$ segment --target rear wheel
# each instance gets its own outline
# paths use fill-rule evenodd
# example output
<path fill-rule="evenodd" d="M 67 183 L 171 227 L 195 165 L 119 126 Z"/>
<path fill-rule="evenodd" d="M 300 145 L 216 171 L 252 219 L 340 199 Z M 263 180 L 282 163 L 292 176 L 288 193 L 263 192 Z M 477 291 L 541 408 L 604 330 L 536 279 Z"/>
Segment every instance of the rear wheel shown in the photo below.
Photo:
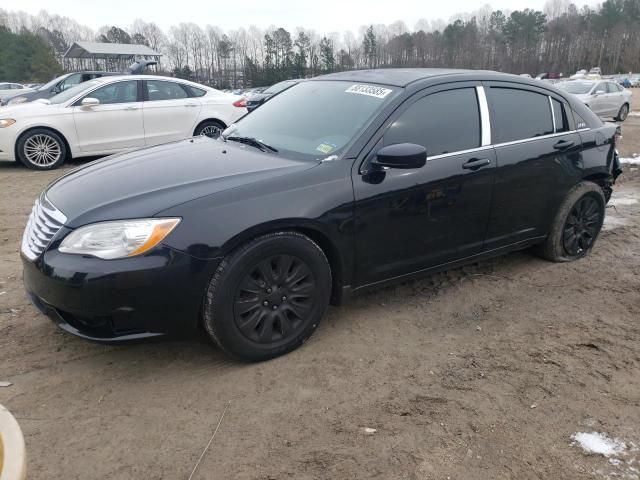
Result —
<path fill-rule="evenodd" d="M 617 115 L 614 119 L 614 120 L 618 121 L 622 121 L 626 120 L 627 117 L 629 112 L 629 105 L 625 104 L 623 105 L 622 105 Z"/>
<path fill-rule="evenodd" d="M 296 232 L 279 232 L 260 237 L 242 246 L 222 261 L 212 279 L 207 290 L 203 312 L 204 326 L 214 341 L 227 353 L 246 361 L 261 361 L 284 354 L 300 346 L 315 330 L 328 305 L 331 288 L 331 272 L 329 264 L 321 248 L 307 237 Z"/>
<path fill-rule="evenodd" d="M 221 122 L 214 120 L 208 120 L 203 122 L 198 126 L 194 132 L 194 136 L 198 136 L 203 135 L 212 138 L 218 138 L 219 136 L 226 127 Z"/>
<path fill-rule="evenodd" d="M 22 164 L 31 169 L 38 170 L 48 170 L 57 168 L 63 163 L 67 155 L 67 150 L 66 145 L 61 136 L 53 131 L 46 129 L 34 129 L 23 135 L 18 141 L 16 151 L 18 159 Z"/>
<path fill-rule="evenodd" d="M 555 218 L 549 235 L 543 244 L 538 247 L 537 253 L 548 260 L 557 262 L 572 261 L 582 258 L 590 252 L 601 230 L 605 214 L 605 198 L 601 187 L 591 182 L 582 182 L 574 187 L 569 193 L 561 205 Z"/>

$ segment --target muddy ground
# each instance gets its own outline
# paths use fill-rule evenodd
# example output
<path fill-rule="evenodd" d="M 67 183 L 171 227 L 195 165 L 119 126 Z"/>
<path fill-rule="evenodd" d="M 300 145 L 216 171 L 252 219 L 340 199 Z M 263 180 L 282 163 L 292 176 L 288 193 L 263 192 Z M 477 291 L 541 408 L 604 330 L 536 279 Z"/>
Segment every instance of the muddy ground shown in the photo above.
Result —
<path fill-rule="evenodd" d="M 608 224 L 590 257 L 572 264 L 552 264 L 523 251 L 360 297 L 344 307 L 332 308 L 313 338 L 298 351 L 270 362 L 250 366 L 229 361 L 202 336 L 196 339 L 114 347 L 92 344 L 63 333 L 28 303 L 22 288 L 18 244 L 34 198 L 48 182 L 82 162 L 72 162 L 61 170 L 42 173 L 0 163 L 0 379 L 14 384 L 0 390 L 0 401 L 16 415 L 24 431 L 29 457 L 29 479 L 187 479 L 225 409 L 226 415 L 194 479 L 543 479 L 640 478 L 640 407 L 640 173 L 627 167 L 608 212 Z M 572 433 L 600 431 L 626 442 L 629 450 L 619 460 L 587 455 L 570 443 Z M 623 129 L 622 156 L 640 153 L 640 117 L 630 117 Z"/>

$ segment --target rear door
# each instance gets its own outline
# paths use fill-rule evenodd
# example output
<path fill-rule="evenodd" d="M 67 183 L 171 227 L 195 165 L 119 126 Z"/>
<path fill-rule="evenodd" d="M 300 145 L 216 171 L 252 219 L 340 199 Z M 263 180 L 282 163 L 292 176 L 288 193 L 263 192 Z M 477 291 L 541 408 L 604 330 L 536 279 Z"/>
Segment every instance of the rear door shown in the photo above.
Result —
<path fill-rule="evenodd" d="M 140 82 L 135 80 L 127 80 L 108 84 L 90 92 L 83 98 L 90 97 L 99 99 L 100 104 L 95 106 L 81 106 L 81 99 L 74 104 L 73 108 L 74 118 L 80 151 L 87 153 L 99 153 L 116 151 L 128 148 L 145 146 L 145 139 L 143 122 L 142 103 L 138 95 Z"/>
<path fill-rule="evenodd" d="M 557 207 L 580 175 L 581 143 L 579 135 L 573 128 L 573 118 L 568 114 L 569 108 L 563 98 L 544 89 L 505 82 L 486 82 L 486 87 L 491 113 L 492 138 L 497 157 L 496 181 L 492 199 L 491 215 L 484 249 L 489 250 L 545 236 Z"/>
<path fill-rule="evenodd" d="M 146 145 L 154 145 L 187 138 L 193 135 L 202 105 L 200 99 L 192 95 L 181 83 L 162 80 L 150 80 L 145 80 L 144 125 L 146 141 Z"/>
<path fill-rule="evenodd" d="M 364 285 L 407 274 L 469 256 L 481 252 L 489 214 L 496 162 L 487 131 L 481 127 L 481 119 L 487 118 L 483 92 L 478 83 L 465 82 L 452 89 L 451 85 L 436 87 L 415 95 L 406 101 L 392 117 L 388 128 L 373 139 L 365 154 L 359 171 L 354 174 L 356 232 L 356 253 L 358 284 Z M 401 143 L 422 144 L 427 150 L 428 158 L 425 167 L 411 170 L 390 169 L 381 171 L 370 167 L 376 151 L 383 146 Z"/>

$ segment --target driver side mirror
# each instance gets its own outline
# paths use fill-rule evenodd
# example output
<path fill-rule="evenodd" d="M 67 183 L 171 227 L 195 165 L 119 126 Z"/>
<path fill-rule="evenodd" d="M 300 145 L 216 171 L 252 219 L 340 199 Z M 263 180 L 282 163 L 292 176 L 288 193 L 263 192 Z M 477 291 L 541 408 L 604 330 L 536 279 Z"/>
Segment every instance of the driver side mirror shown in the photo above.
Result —
<path fill-rule="evenodd" d="M 99 105 L 100 103 L 99 99 L 91 97 L 86 97 L 81 101 L 81 105 L 85 107 L 91 107 Z"/>
<path fill-rule="evenodd" d="M 604 94 L 606 93 L 605 90 L 599 89 L 594 92 L 594 96 L 601 95 L 599 94 Z"/>
<path fill-rule="evenodd" d="M 376 156 L 372 162 L 373 165 L 384 168 L 409 169 L 421 168 L 426 164 L 427 154 L 426 148 L 420 145 L 409 143 L 400 143 L 386 146 L 377 151 Z"/>

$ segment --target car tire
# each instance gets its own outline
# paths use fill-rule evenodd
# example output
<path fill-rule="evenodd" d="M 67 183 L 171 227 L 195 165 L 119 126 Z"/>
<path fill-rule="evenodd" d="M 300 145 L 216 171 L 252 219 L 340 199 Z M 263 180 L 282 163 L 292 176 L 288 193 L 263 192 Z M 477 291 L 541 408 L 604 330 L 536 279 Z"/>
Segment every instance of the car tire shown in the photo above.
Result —
<path fill-rule="evenodd" d="M 625 121 L 629 113 L 629 105 L 625 103 L 621 107 L 617 115 L 617 116 L 613 119 L 617 121 L 624 122 Z"/>
<path fill-rule="evenodd" d="M 578 184 L 568 193 L 557 212 L 552 224 L 549 234 L 544 243 L 536 247 L 536 253 L 548 260 L 555 262 L 565 262 L 577 260 L 586 256 L 594 246 L 603 224 L 605 213 L 605 196 L 601 187 L 591 182 L 586 181 Z"/>
<path fill-rule="evenodd" d="M 205 329 L 217 345 L 226 353 L 240 360 L 251 362 L 267 360 L 288 353 L 301 345 L 310 337 L 317 327 L 328 306 L 331 292 L 332 278 L 330 265 L 322 249 L 308 237 L 297 232 L 284 231 L 261 236 L 243 245 L 222 260 L 208 285 L 203 306 L 203 321 Z"/>
<path fill-rule="evenodd" d="M 219 136 L 226 127 L 222 122 L 215 120 L 208 120 L 203 122 L 197 126 L 194 132 L 194 136 L 199 136 L 204 135 L 211 138 L 218 138 Z"/>
<path fill-rule="evenodd" d="M 57 133 L 51 130 L 43 128 L 38 128 L 29 131 L 20 137 L 17 143 L 16 150 L 17 158 L 25 167 L 35 170 L 51 170 L 57 168 L 62 165 L 68 154 L 66 144 L 62 137 Z"/>

